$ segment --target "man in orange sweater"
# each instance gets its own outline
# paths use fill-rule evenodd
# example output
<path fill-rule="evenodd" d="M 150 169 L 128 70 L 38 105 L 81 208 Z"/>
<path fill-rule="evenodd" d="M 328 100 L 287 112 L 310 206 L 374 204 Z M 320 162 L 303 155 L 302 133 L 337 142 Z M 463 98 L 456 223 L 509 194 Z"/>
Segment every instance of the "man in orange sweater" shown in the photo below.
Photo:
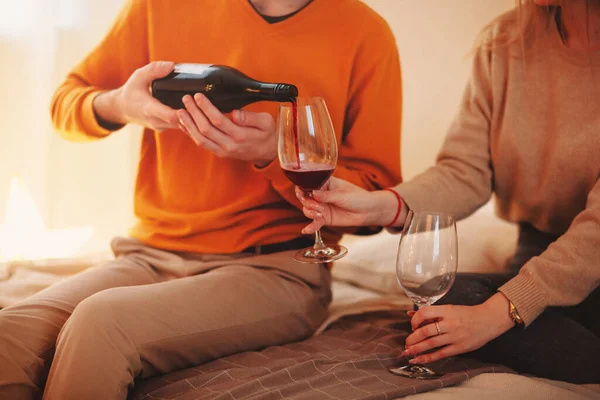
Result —
<path fill-rule="evenodd" d="M 326 99 L 341 149 L 336 175 L 371 190 L 400 182 L 400 144 L 401 90 L 399 61 L 394 38 L 384 20 L 357 0 L 178 0 L 128 0 L 108 35 L 67 77 L 52 101 L 53 124 L 63 136 L 76 142 L 103 139 L 130 122 L 144 127 L 135 195 L 135 211 L 138 221 L 128 237 L 115 239 L 112 244 L 117 259 L 48 289 L 21 303 L 0 312 L 0 398 L 31 399 L 43 395 L 49 399 L 125 399 L 136 377 L 147 377 L 194 365 L 235 352 L 257 349 L 308 337 L 325 317 L 330 299 L 329 270 L 322 265 L 295 264 L 292 251 L 311 243 L 299 234 L 305 223 L 292 187 L 278 165 L 274 116 L 277 104 L 255 104 L 230 116 L 235 127 L 221 131 L 207 120 L 199 120 L 210 105 L 205 102 L 187 103 L 197 117 L 193 125 L 189 114 L 179 114 L 149 96 L 149 82 L 171 72 L 174 63 L 157 60 L 230 65 L 259 80 L 295 83 L 303 96 L 320 96 Z M 235 133 L 239 140 L 222 147 L 213 135 L 227 138 Z M 331 230 L 328 240 L 340 238 Z M 181 131 L 182 123 L 193 140 Z"/>

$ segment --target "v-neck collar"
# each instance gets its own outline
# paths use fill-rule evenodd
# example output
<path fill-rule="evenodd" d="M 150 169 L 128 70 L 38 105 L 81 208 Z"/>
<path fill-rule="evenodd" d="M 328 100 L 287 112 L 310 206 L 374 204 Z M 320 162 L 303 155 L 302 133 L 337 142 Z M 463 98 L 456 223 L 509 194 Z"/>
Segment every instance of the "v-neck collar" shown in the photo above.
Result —
<path fill-rule="evenodd" d="M 325 1 L 332 1 L 330 0 L 314 0 L 305 6 L 296 13 L 285 20 L 275 23 L 268 23 L 248 0 L 230 0 L 243 8 L 245 13 L 249 15 L 254 24 L 255 24 L 261 28 L 271 31 L 275 31 L 288 28 L 289 27 L 300 23 L 318 11 L 319 9 Z"/>
<path fill-rule="evenodd" d="M 253 8 L 264 20 L 270 24 L 276 24 L 284 21 L 292 17 L 301 12 L 311 4 L 315 0 L 311 0 L 299 9 L 288 14 L 280 16 L 270 16 L 262 14 L 256 7 L 251 0 L 247 0 L 248 2 Z"/>

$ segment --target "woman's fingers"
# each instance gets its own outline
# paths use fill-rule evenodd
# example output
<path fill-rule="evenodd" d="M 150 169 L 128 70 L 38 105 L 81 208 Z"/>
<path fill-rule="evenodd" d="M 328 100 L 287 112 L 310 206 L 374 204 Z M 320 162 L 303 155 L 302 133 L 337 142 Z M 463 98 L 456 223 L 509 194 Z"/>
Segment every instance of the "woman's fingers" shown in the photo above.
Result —
<path fill-rule="evenodd" d="M 437 320 L 442 319 L 449 310 L 449 306 L 426 306 L 417 311 L 411 320 L 412 329 L 415 331 L 422 325 L 427 321 L 432 320 Z"/>
<path fill-rule="evenodd" d="M 298 187 L 296 187 L 295 191 L 296 195 L 306 209 L 309 210 L 322 213 L 325 210 L 323 206 L 317 202 L 308 197 L 304 191 Z"/>
<path fill-rule="evenodd" d="M 313 221 L 302 230 L 302 233 L 307 235 L 314 234 L 315 232 L 323 227 L 323 222 L 317 219 L 314 219 Z"/>
<path fill-rule="evenodd" d="M 317 190 L 313 191 L 313 198 L 319 202 L 324 203 L 336 204 L 344 200 L 344 196 L 348 196 L 348 194 L 343 192 L 339 192 L 331 189 L 329 190 Z"/>
<path fill-rule="evenodd" d="M 405 351 L 400 355 L 404 356 L 415 356 L 421 354 L 430 350 L 438 348 L 452 343 L 451 335 L 447 334 L 442 334 L 435 336 L 431 337 L 426 340 L 409 347 L 406 347 Z"/>
<path fill-rule="evenodd" d="M 416 355 L 438 347 L 452 343 L 454 335 L 445 331 L 443 321 L 439 321 L 425 325 L 418 329 L 407 337 L 405 344 L 406 349 L 402 355 Z"/>
<path fill-rule="evenodd" d="M 465 351 L 459 345 L 455 344 L 450 344 L 432 353 L 424 354 L 409 360 L 409 364 L 427 364 L 449 357 L 463 353 Z"/>
<path fill-rule="evenodd" d="M 443 321 L 438 322 L 430 323 L 419 328 L 415 330 L 412 334 L 407 337 L 406 342 L 406 347 L 412 347 L 418 343 L 428 339 L 429 338 L 441 335 L 443 333 L 442 329 Z M 440 331 L 438 334 L 438 328 L 439 327 Z"/>

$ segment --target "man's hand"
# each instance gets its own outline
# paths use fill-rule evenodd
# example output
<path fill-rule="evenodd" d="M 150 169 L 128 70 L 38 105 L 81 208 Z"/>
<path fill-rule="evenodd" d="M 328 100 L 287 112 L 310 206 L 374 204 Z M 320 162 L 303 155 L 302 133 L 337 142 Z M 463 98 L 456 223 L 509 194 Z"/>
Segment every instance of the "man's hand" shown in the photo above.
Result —
<path fill-rule="evenodd" d="M 167 129 L 176 129 L 180 128 L 176 111 L 163 104 L 151 96 L 150 87 L 152 81 L 166 76 L 173 71 L 174 66 L 173 62 L 153 62 L 135 71 L 128 80 L 121 88 L 98 95 L 94 100 L 93 106 L 100 123 L 104 125 L 122 125 L 130 123 L 136 124 L 159 131 Z"/>
<path fill-rule="evenodd" d="M 233 111 L 231 119 L 223 115 L 203 94 L 196 94 L 193 99 L 190 95 L 182 98 L 187 110 L 178 110 L 178 116 L 182 128 L 192 139 L 198 145 L 220 157 L 252 162 L 259 167 L 264 167 L 273 161 L 277 156 L 277 143 L 278 139 L 275 130 L 275 124 L 270 114 L 266 113 L 256 113 L 239 110 Z"/>

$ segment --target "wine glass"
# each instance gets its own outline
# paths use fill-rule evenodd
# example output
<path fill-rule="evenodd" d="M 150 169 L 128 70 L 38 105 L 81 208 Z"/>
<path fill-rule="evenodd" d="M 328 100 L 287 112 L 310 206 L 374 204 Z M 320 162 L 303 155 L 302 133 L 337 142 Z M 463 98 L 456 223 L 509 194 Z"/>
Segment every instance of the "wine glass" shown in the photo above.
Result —
<path fill-rule="evenodd" d="M 282 103 L 279 110 L 278 133 L 279 137 L 278 154 L 281 167 L 287 178 L 304 191 L 307 196 L 311 197 L 313 191 L 321 188 L 333 173 L 337 163 L 338 154 L 337 141 L 331 119 L 324 99 L 319 97 L 299 98 L 293 100 L 291 104 Z M 315 234 L 315 246 L 298 251 L 294 260 L 305 263 L 329 263 L 339 259 L 347 254 L 347 248 L 337 245 L 326 245 L 323 241 L 319 230 Z"/>
<path fill-rule="evenodd" d="M 458 263 L 458 256 L 457 235 L 455 217 L 451 215 L 438 213 L 416 212 L 411 210 L 406 220 L 400 241 L 396 267 L 398 280 L 402 288 L 418 308 L 431 305 L 444 296 L 449 290 L 454 282 Z M 392 373 L 413 378 L 422 379 L 437 378 L 441 376 L 430 368 L 422 365 L 407 365 L 397 368 L 389 369 Z M 436 321 L 425 321 L 430 324 Z"/>

